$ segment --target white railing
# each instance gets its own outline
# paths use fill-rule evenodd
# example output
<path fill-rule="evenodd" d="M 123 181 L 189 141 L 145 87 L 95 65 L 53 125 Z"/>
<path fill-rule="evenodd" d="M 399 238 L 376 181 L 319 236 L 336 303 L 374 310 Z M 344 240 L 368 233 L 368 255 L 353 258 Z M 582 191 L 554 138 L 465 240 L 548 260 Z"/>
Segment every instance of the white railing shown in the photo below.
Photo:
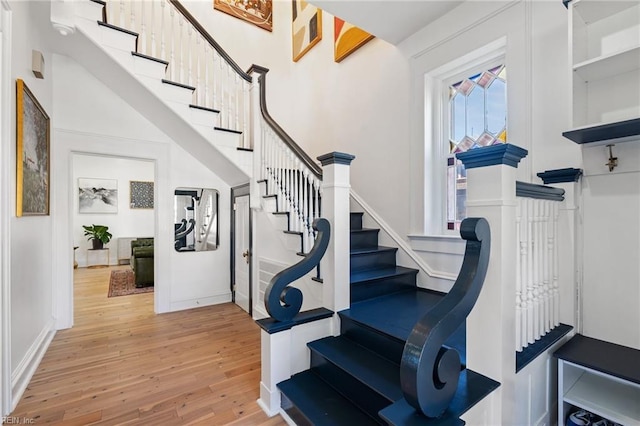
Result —
<path fill-rule="evenodd" d="M 145 0 L 141 1 L 107 0 L 107 22 L 139 34 L 137 52 L 169 62 L 166 78 L 174 82 L 194 87 L 193 104 L 219 111 L 219 122 L 217 127 L 242 132 L 240 147 L 250 148 L 249 128 L 250 118 L 249 97 L 250 77 L 237 68 L 236 63 L 231 63 L 228 57 L 193 18 L 178 3 L 168 0 Z"/>
<path fill-rule="evenodd" d="M 262 73 L 262 77 L 254 82 L 260 89 L 259 102 L 252 108 L 250 92 L 253 79 L 236 64 L 177 0 L 107 0 L 107 22 L 139 34 L 137 53 L 168 61 L 167 80 L 194 87 L 193 104 L 219 111 L 219 127 L 242 132 L 240 148 L 256 148 L 254 162 L 260 162 L 254 179 L 267 181 L 267 193 L 277 195 L 278 211 L 289 213 L 290 231 L 302 233 L 303 252 L 307 253 L 313 247 L 315 235 L 312 225 L 314 220 L 320 217 L 321 207 L 321 170 L 274 121 L 267 112 L 264 86 L 266 69 L 255 66 L 252 72 Z"/>
<path fill-rule="evenodd" d="M 516 352 L 522 350 L 539 339 L 559 324 L 559 298 L 558 275 L 559 262 L 558 241 L 558 218 L 560 201 L 538 199 L 518 196 L 517 201 L 516 223 L 517 259 L 516 292 Z"/>
<path fill-rule="evenodd" d="M 266 181 L 267 194 L 277 194 L 277 211 L 282 212 L 288 212 L 290 231 L 301 232 L 303 241 L 303 252 L 307 253 L 313 246 L 315 238 L 315 233 L 312 227 L 313 221 L 321 216 L 321 180 L 310 169 L 290 148 L 276 132 L 262 119 L 261 127 L 262 133 L 261 139 L 260 178 Z"/>

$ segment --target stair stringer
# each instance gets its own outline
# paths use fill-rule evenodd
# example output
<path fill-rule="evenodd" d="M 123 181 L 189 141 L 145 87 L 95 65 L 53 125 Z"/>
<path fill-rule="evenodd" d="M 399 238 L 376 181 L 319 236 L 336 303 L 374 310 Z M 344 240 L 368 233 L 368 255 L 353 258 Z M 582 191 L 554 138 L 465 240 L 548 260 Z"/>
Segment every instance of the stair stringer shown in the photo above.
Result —
<path fill-rule="evenodd" d="M 239 185 L 248 182 L 252 173 L 252 152 L 238 150 L 224 142 L 225 135 L 220 137 L 222 141 L 211 140 L 211 132 L 207 136 L 201 125 L 191 123 L 188 103 L 179 104 L 164 99 L 151 84 L 157 88 L 163 82 L 147 75 L 136 75 L 134 69 L 134 59 L 125 47 L 117 53 L 114 48 L 105 48 L 100 43 L 100 29 L 96 21 L 76 17 L 76 33 L 69 37 L 62 48 L 63 53 L 77 61 L 97 78 L 120 95 L 123 99 L 209 169 L 215 173 L 231 186 Z M 132 42 L 131 51 L 136 51 Z M 211 126 L 212 130 L 215 124 L 212 119 Z M 127 64 L 130 55 L 131 62 Z"/>

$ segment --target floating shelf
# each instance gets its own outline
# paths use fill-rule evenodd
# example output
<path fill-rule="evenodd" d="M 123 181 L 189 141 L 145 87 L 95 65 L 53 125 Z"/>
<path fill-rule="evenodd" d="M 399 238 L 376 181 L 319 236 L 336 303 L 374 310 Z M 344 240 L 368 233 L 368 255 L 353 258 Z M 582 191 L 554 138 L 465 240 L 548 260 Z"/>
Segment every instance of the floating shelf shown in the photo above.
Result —
<path fill-rule="evenodd" d="M 574 65 L 573 70 L 585 81 L 592 81 L 614 76 L 635 70 L 640 67 L 640 46 L 635 46 L 624 50 L 594 58 Z"/>
<path fill-rule="evenodd" d="M 609 141 L 622 142 L 635 139 L 640 139 L 640 117 L 628 120 L 612 123 L 595 125 L 571 130 L 563 132 L 563 136 L 579 144 L 583 144 Z"/>

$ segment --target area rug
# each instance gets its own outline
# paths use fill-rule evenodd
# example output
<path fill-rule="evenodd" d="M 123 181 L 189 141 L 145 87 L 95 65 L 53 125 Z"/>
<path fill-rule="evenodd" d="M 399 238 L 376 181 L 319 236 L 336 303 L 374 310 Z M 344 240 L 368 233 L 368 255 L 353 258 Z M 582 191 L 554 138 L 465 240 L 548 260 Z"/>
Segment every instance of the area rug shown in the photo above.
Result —
<path fill-rule="evenodd" d="M 111 271 L 109 287 L 108 297 L 112 297 L 143 293 L 153 292 L 155 287 L 150 286 L 139 288 L 135 288 L 135 276 L 133 270 L 124 269 L 122 270 L 115 270 Z"/>

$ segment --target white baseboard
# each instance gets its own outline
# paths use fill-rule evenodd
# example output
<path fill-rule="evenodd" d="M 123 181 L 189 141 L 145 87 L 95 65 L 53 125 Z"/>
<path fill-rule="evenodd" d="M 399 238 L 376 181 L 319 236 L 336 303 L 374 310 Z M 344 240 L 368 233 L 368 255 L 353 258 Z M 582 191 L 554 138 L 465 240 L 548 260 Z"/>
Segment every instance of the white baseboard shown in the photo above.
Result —
<path fill-rule="evenodd" d="M 46 325 L 31 346 L 13 373 L 11 383 L 12 389 L 11 412 L 15 409 L 22 396 L 42 359 L 55 335 L 56 331 L 54 327 L 55 322 L 52 318 Z"/>
<path fill-rule="evenodd" d="M 224 293 L 224 294 L 200 298 L 186 300 L 180 301 L 172 301 L 170 304 L 170 312 L 178 311 L 183 310 L 213 305 L 230 302 L 232 301 L 231 293 Z"/>

